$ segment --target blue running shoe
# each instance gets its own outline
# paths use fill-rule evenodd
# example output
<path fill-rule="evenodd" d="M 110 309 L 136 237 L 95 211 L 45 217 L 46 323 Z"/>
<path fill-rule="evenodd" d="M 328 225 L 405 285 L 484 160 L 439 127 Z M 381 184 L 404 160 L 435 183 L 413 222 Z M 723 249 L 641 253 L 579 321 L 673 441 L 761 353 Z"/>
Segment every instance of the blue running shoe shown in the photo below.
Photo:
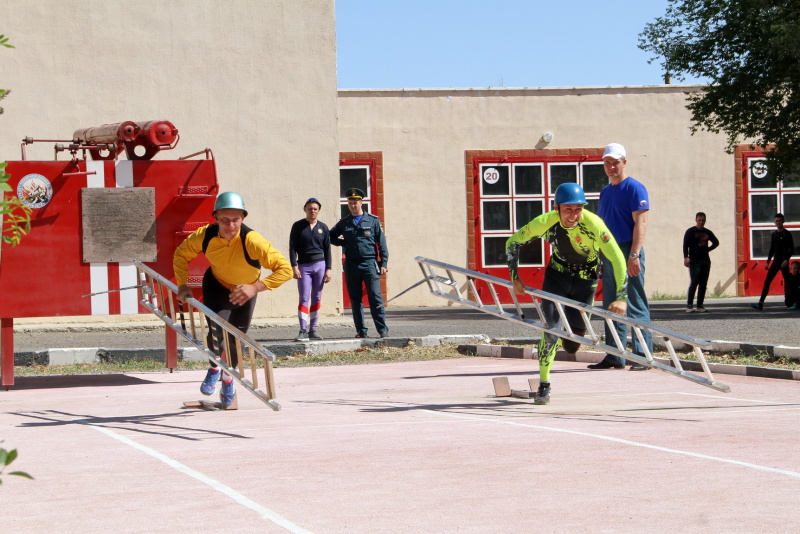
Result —
<path fill-rule="evenodd" d="M 231 381 L 227 383 L 223 381 L 221 389 L 220 396 L 221 404 L 225 407 L 229 407 L 233 403 L 235 396 L 235 392 L 234 383 L 231 379 Z"/>
<path fill-rule="evenodd" d="M 200 389 L 201 393 L 208 396 L 212 395 L 215 391 L 216 385 L 220 377 L 220 370 L 217 368 L 210 368 L 204 380 L 201 384 Z"/>

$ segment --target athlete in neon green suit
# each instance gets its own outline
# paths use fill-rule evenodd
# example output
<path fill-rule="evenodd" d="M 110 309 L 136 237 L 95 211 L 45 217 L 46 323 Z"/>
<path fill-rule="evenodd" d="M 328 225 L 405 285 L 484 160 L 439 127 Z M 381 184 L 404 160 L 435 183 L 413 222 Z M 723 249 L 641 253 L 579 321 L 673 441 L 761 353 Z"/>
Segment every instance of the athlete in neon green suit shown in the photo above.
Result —
<path fill-rule="evenodd" d="M 516 294 L 524 294 L 525 284 L 518 278 L 519 248 L 541 236 L 551 244 L 551 256 L 545 274 L 542 290 L 560 296 L 592 305 L 598 281 L 599 251 L 609 258 L 614 268 L 616 287 L 616 300 L 607 310 L 625 315 L 627 296 L 626 292 L 627 276 L 625 259 L 610 231 L 598 216 L 583 209 L 586 202 L 583 189 L 577 184 L 569 183 L 558 187 L 555 194 L 555 206 L 554 210 L 536 217 L 507 240 L 506 249 L 509 270 Z M 538 351 L 539 357 L 540 385 L 535 397 L 535 404 L 550 404 L 550 370 L 561 338 L 552 334 L 543 334 L 540 340 Z M 573 333 L 584 336 L 586 327 L 578 311 L 571 308 L 565 308 L 565 314 Z M 547 324 L 557 328 L 561 327 L 561 319 L 553 302 L 544 300 L 542 304 L 542 310 Z M 565 351 L 576 353 L 580 344 L 571 340 L 563 340 Z"/>

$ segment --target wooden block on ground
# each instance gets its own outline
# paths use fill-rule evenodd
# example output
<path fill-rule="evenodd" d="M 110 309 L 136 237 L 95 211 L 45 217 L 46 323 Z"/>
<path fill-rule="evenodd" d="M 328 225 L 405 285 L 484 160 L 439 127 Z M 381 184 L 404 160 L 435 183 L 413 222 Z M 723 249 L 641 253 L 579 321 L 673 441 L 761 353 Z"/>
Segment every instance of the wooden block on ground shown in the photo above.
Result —
<path fill-rule="evenodd" d="M 511 396 L 511 390 L 509 382 L 507 377 L 495 377 L 492 379 L 496 397 L 506 397 Z"/>
<path fill-rule="evenodd" d="M 529 386 L 531 391 L 538 391 L 538 385 L 539 383 L 537 379 L 528 379 Z"/>
<path fill-rule="evenodd" d="M 211 411 L 215 410 L 222 409 L 222 403 L 210 401 L 199 400 L 195 401 L 185 401 L 182 405 L 186 408 L 198 408 Z"/>
<path fill-rule="evenodd" d="M 238 410 L 238 394 L 234 394 L 233 400 L 230 406 L 224 407 L 226 406 L 222 406 L 224 410 Z"/>

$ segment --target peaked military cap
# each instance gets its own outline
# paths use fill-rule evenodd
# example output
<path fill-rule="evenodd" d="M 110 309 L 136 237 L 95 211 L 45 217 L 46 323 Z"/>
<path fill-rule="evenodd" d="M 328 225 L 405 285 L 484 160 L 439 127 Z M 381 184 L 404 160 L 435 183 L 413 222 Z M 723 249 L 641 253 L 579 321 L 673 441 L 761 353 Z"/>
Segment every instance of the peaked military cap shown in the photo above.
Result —
<path fill-rule="evenodd" d="M 359 200 L 364 198 L 366 196 L 364 192 L 358 188 L 351 188 L 347 190 L 346 194 L 346 198 L 349 199 L 355 199 Z"/>

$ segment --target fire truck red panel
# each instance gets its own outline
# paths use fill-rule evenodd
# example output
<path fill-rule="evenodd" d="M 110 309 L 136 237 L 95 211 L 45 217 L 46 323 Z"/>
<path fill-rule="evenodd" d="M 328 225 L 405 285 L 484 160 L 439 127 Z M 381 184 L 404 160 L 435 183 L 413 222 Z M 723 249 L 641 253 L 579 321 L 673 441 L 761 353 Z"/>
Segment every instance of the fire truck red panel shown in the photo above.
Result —
<path fill-rule="evenodd" d="M 173 278 L 172 257 L 175 248 L 186 235 L 201 225 L 212 221 L 211 213 L 218 188 L 214 160 L 133 161 L 129 160 L 107 161 L 80 160 L 76 162 L 44 161 L 8 161 L 7 171 L 12 177 L 9 182 L 12 189 L 32 210 L 31 231 L 16 248 L 2 242 L 0 265 L 0 318 L 148 313 L 138 305 L 138 295 L 135 289 L 106 293 L 113 290 L 138 285 L 133 265 L 128 263 L 86 263 L 82 261 L 82 232 L 81 189 L 96 187 L 151 187 L 155 189 L 155 217 L 157 248 L 157 261 L 147 264 L 163 275 Z M 192 263 L 190 277 L 197 280 L 207 265 L 202 257 Z"/>

